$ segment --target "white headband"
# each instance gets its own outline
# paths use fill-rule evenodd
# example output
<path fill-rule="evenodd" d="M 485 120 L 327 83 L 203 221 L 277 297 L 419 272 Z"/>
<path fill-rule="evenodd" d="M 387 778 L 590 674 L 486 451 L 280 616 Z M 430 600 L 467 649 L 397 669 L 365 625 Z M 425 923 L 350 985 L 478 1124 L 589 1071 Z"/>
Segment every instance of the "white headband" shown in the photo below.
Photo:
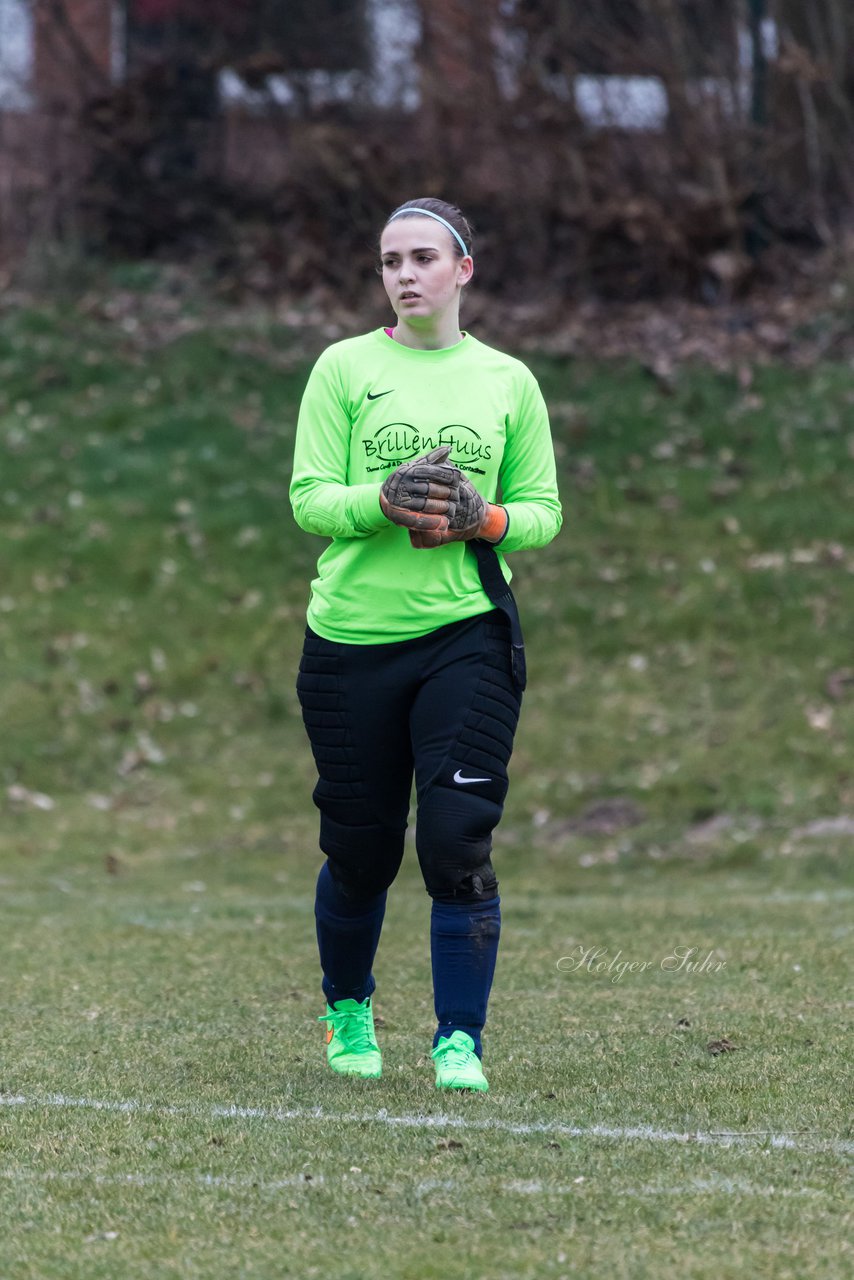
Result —
<path fill-rule="evenodd" d="M 434 219 L 450 231 L 463 251 L 464 256 L 471 256 L 461 236 L 447 220 L 438 214 L 426 209 L 415 207 L 408 207 L 394 213 L 388 220 L 389 223 L 399 217 L 409 215 L 425 216 Z"/>

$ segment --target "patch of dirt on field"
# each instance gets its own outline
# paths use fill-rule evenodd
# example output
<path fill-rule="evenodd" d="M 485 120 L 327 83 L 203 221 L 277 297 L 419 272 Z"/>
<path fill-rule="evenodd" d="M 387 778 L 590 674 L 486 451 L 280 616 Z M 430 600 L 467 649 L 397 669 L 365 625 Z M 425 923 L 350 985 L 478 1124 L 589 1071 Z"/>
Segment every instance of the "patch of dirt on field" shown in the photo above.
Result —
<path fill-rule="evenodd" d="M 556 825 L 554 831 L 556 835 L 570 834 L 610 836 L 641 823 L 645 817 L 644 811 L 630 798 L 617 796 L 596 801 L 587 806 L 578 816 Z"/>

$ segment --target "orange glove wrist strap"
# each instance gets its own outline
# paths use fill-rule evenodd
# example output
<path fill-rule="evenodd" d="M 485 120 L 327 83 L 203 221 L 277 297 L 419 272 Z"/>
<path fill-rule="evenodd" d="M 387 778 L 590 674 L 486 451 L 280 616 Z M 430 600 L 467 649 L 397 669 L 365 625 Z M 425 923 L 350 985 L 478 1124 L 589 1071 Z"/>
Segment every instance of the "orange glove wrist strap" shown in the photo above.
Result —
<path fill-rule="evenodd" d="M 502 506 L 489 503 L 487 507 L 485 516 L 478 532 L 478 536 L 489 542 L 495 543 L 499 542 L 506 532 L 508 525 L 508 514 Z"/>

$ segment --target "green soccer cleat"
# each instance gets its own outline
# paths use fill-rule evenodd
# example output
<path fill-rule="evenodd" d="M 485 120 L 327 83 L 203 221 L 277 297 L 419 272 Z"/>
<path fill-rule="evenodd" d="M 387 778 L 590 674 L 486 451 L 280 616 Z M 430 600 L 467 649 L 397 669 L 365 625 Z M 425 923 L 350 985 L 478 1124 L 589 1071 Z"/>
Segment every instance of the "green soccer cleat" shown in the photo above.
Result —
<path fill-rule="evenodd" d="M 334 1008 L 327 1004 L 327 1012 L 317 1020 L 327 1022 L 326 1046 L 328 1063 L 331 1069 L 338 1074 L 368 1078 L 380 1078 L 382 1070 L 382 1058 L 375 1036 L 371 997 L 360 1003 L 352 999 L 338 1000 Z"/>
<path fill-rule="evenodd" d="M 475 1052 L 473 1039 L 467 1033 L 457 1030 L 449 1038 L 441 1037 L 431 1055 L 436 1064 L 436 1087 L 441 1088 L 487 1092 L 489 1086 L 482 1069 L 480 1060 Z"/>

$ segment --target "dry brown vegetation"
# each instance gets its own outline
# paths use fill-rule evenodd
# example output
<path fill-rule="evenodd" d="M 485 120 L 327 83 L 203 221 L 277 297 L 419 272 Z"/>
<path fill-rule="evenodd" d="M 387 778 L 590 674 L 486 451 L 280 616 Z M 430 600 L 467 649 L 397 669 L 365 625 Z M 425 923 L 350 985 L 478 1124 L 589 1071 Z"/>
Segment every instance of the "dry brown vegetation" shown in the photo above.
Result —
<path fill-rule="evenodd" d="M 372 262 L 374 230 L 388 210 L 408 195 L 431 192 L 453 199 L 468 211 L 480 235 L 482 288 L 516 302 L 535 296 L 552 309 L 568 296 L 628 301 L 680 296 L 702 304 L 732 304 L 771 280 L 784 280 L 804 255 L 839 243 L 854 200 L 854 12 L 844 0 L 608 0 L 591 7 L 585 0 L 436 0 L 408 3 L 421 26 L 408 75 L 421 100 L 416 110 L 378 106 L 366 71 L 368 56 L 357 3 L 282 7 L 182 0 L 155 41 L 148 26 L 132 23 L 125 76 L 116 84 L 75 26 L 72 0 L 31 0 L 54 53 L 56 93 L 37 108 L 63 124 L 61 149 L 51 126 L 33 134 L 44 162 L 31 162 L 27 226 L 7 216 L 0 235 L 35 229 L 122 254 L 200 253 L 254 290 L 300 292 L 324 284 L 360 288 Z M 320 106 L 300 91 L 289 105 L 224 111 L 216 90 L 216 74 L 227 65 L 257 90 L 277 73 L 304 87 L 306 67 L 361 70 L 347 102 Z M 594 127 L 578 89 L 583 82 L 590 92 L 639 92 L 639 99 L 612 114 L 612 127 Z M 657 95 L 666 94 L 664 115 L 637 127 Z M 0 132 L 0 150 L 14 160 L 15 130 Z"/>

